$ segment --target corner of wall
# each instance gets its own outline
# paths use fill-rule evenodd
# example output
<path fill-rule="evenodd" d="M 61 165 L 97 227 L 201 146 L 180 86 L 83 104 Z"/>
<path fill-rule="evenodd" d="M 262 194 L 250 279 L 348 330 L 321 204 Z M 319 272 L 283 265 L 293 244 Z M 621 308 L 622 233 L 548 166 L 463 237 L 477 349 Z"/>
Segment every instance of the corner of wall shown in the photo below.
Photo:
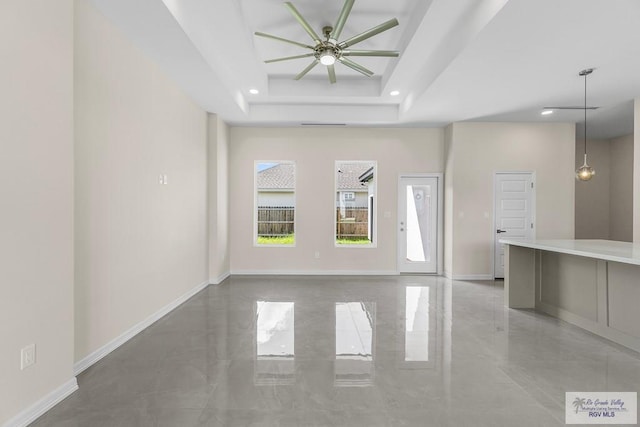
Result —
<path fill-rule="evenodd" d="M 207 146 L 208 194 L 208 267 L 210 283 L 217 284 L 224 280 L 229 274 L 230 270 L 229 247 L 230 243 L 229 234 L 229 126 L 215 114 L 209 113 L 208 118 Z"/>
<path fill-rule="evenodd" d="M 454 145 L 454 125 L 450 124 L 445 128 L 444 135 L 444 148 L 443 152 L 444 176 L 444 269 L 446 277 L 450 277 L 453 273 L 453 202 L 454 194 L 453 189 L 454 167 L 454 157 L 453 153 Z"/>
<path fill-rule="evenodd" d="M 634 101 L 634 132 L 633 177 L 633 242 L 640 243 L 640 98 L 636 98 Z"/>

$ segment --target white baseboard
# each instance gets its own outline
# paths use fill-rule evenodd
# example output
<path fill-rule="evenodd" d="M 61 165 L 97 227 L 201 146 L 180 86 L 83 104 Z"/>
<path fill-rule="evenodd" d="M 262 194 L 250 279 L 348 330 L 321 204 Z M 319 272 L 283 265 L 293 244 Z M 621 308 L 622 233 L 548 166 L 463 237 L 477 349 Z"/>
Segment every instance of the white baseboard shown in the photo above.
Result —
<path fill-rule="evenodd" d="M 494 279 L 493 275 L 489 274 L 474 274 L 470 275 L 454 275 L 451 277 L 453 280 L 466 281 L 473 281 L 471 280 L 483 281 L 494 280 Z"/>
<path fill-rule="evenodd" d="M 229 272 L 227 272 L 222 274 L 216 278 L 210 281 L 211 284 L 216 285 L 220 284 L 221 283 L 229 277 L 230 277 L 231 273 Z"/>
<path fill-rule="evenodd" d="M 333 276 L 340 275 L 349 276 L 353 275 L 376 276 L 395 276 L 399 275 L 399 272 L 392 270 L 382 270 L 378 271 L 366 270 L 289 270 L 237 270 L 231 272 L 231 275 L 279 275 L 322 276 Z"/>
<path fill-rule="evenodd" d="M 209 285 L 209 281 L 205 281 L 162 308 L 103 346 L 88 355 L 74 364 L 74 373 L 76 376 L 125 343 L 145 329 L 205 288 Z"/>
<path fill-rule="evenodd" d="M 13 418 L 4 423 L 2 427 L 23 427 L 27 426 L 45 413 L 71 394 L 78 389 L 77 379 L 74 377 L 62 385 L 48 394 L 38 401 L 24 410 Z"/>

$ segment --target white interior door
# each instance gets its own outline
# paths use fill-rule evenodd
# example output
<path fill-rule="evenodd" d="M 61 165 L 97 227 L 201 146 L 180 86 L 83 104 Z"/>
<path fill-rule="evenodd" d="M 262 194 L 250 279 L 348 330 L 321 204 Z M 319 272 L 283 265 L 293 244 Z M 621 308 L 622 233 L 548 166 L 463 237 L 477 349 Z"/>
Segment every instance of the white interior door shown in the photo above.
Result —
<path fill-rule="evenodd" d="M 535 198 L 533 178 L 533 173 L 495 173 L 495 201 L 494 216 L 495 220 L 494 251 L 494 277 L 499 278 L 504 278 L 504 245 L 498 242 L 503 238 L 531 239 L 535 236 L 534 221 L 534 202 Z"/>
<path fill-rule="evenodd" d="M 439 202 L 438 187 L 438 177 L 400 177 L 399 184 L 398 252 L 398 272 L 417 273 L 437 273 L 438 263 L 438 206 Z"/>

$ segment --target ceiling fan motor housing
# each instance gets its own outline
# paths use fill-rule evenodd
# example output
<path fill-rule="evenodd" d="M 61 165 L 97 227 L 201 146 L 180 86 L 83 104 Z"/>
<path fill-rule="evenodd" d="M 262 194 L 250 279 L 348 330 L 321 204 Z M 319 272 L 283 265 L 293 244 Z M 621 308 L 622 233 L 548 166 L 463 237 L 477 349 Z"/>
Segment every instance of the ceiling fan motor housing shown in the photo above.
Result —
<path fill-rule="evenodd" d="M 314 55 L 317 60 L 326 65 L 330 65 L 334 63 L 337 59 L 341 57 L 341 50 L 338 46 L 334 44 L 329 41 L 323 41 L 317 45 L 314 49 Z M 332 58 L 333 60 L 327 63 L 326 57 Z"/>

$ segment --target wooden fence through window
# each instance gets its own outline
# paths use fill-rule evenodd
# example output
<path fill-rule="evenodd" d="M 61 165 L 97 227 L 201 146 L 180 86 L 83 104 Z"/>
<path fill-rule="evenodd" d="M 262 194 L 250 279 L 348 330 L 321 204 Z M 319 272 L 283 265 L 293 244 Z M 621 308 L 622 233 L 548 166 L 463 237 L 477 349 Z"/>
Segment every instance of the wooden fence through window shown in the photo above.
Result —
<path fill-rule="evenodd" d="M 368 207 L 354 207 L 352 208 L 343 208 L 345 209 L 336 208 L 336 238 L 341 239 L 351 239 L 368 238 Z"/>
<path fill-rule="evenodd" d="M 258 209 L 257 221 L 258 225 L 258 236 L 286 236 L 294 233 L 295 207 L 266 207 L 260 206 Z M 336 207 L 336 238 L 341 239 L 356 239 L 368 237 L 368 207 L 357 207 L 341 209 Z"/>
<path fill-rule="evenodd" d="M 258 236 L 286 236 L 294 233 L 294 227 L 295 207 L 263 207 L 259 206 L 258 209 L 257 221 L 258 227 Z"/>

